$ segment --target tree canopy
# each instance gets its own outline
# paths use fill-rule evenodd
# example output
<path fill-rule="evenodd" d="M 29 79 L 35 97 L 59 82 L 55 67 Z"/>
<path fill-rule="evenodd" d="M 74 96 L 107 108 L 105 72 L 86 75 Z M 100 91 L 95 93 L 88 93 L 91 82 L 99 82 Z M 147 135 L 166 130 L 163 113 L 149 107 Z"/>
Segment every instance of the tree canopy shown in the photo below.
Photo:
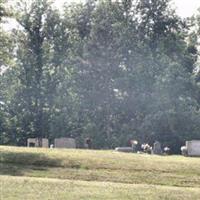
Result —
<path fill-rule="evenodd" d="M 0 41 L 0 66 L 9 65 L 8 69 L 1 75 L 0 109 L 0 144 L 25 145 L 28 137 L 46 137 L 52 140 L 57 137 L 75 137 L 79 143 L 79 147 L 83 146 L 84 139 L 88 137 L 92 139 L 94 148 L 112 148 L 118 145 L 126 145 L 130 139 L 134 139 L 152 144 L 155 140 L 159 140 L 163 145 L 170 146 L 174 152 L 178 153 L 181 145 L 187 140 L 194 139 L 200 139 L 199 86 L 198 38 L 200 27 L 199 15 L 190 19 L 181 19 L 170 6 L 169 0 L 142 0 L 138 1 L 130 0 L 113 1 L 109 0 L 89 0 L 84 3 L 77 3 L 67 4 L 62 12 L 56 10 L 51 2 L 47 0 L 18 1 L 12 15 L 20 25 L 21 29 L 14 29 L 10 35 L 0 34 Z M 2 0 L 0 6 L 0 19 L 6 14 Z"/>

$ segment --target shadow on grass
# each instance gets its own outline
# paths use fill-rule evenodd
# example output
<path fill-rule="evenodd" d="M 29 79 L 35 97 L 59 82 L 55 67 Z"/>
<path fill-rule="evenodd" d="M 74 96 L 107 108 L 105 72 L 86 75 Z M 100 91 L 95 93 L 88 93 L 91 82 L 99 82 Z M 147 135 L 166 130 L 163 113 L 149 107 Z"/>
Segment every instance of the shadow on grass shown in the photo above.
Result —
<path fill-rule="evenodd" d="M 43 171 L 47 169 L 49 167 L 62 167 L 62 164 L 60 159 L 54 158 L 49 157 L 42 153 L 18 152 L 14 152 L 0 151 L 0 175 L 14 175 L 18 176 L 22 175 L 26 172 L 30 170 L 36 170 Z"/>
<path fill-rule="evenodd" d="M 25 175 L 25 173 L 31 170 L 46 170 L 46 168 L 43 168 L 35 166 L 27 166 L 16 164 L 4 163 L 0 163 L 0 175 L 4 175 L 17 176 L 21 176 Z"/>

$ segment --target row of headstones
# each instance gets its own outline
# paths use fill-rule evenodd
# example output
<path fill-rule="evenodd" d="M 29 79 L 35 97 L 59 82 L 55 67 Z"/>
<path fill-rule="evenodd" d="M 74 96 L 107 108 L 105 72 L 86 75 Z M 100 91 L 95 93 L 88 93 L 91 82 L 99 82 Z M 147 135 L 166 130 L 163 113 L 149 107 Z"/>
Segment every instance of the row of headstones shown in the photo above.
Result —
<path fill-rule="evenodd" d="M 50 148 L 48 147 L 53 148 L 53 147 L 58 148 L 76 148 L 76 143 L 75 139 L 71 138 L 57 138 L 54 140 L 54 144 L 50 144 L 49 146 L 49 140 L 45 138 L 40 139 L 38 138 L 29 138 L 27 141 L 27 146 L 30 147 L 37 147 Z"/>
<path fill-rule="evenodd" d="M 169 153 L 170 149 L 169 147 L 165 147 L 163 150 L 162 150 L 161 145 L 161 143 L 157 141 L 153 144 L 153 147 L 152 147 L 148 144 L 142 144 L 139 148 L 139 145 L 137 141 L 133 140 L 131 142 L 130 140 L 131 147 L 119 147 L 115 148 L 116 151 L 125 152 L 134 152 L 134 153 L 138 152 L 142 152 L 151 154 L 162 155 L 164 150 L 165 153 Z M 141 149 L 142 151 L 139 150 Z"/>
<path fill-rule="evenodd" d="M 191 141 L 186 141 L 186 145 L 180 148 L 183 155 L 188 156 L 200 156 L 200 140 L 195 140 Z M 141 147 L 144 153 L 149 153 L 158 155 L 162 155 L 163 153 L 168 154 L 170 153 L 170 148 L 166 147 L 162 150 L 160 142 L 156 141 L 153 145 L 153 147 L 147 144 L 142 144 Z M 51 148 L 55 147 L 56 148 L 76 148 L 76 140 L 72 138 L 57 138 L 53 141 L 55 143 L 50 145 Z M 30 147 L 40 147 L 49 148 L 49 140 L 45 138 L 41 139 L 41 140 L 37 138 L 29 138 L 27 141 L 27 146 Z M 124 152 L 138 152 L 138 142 L 133 140 L 129 143 L 131 143 L 131 147 L 118 147 L 114 150 Z M 92 142 L 90 138 L 85 139 L 85 143 L 84 147 L 90 149 L 92 146 Z"/>
<path fill-rule="evenodd" d="M 75 148 L 77 147 L 76 140 L 73 138 L 68 138 L 64 137 L 62 138 L 57 138 L 54 140 L 54 144 L 50 144 L 49 146 L 49 140 L 46 138 L 38 139 L 40 138 L 29 138 L 27 141 L 27 146 L 30 147 L 34 147 L 53 148 Z M 90 149 L 92 148 L 92 140 L 90 138 L 86 138 L 84 142 L 84 147 Z"/>
<path fill-rule="evenodd" d="M 186 145 L 181 147 L 181 149 L 182 155 L 187 156 L 200 156 L 200 140 L 193 140 L 191 141 L 186 141 Z M 142 152 L 151 154 L 162 155 L 163 153 L 168 155 L 169 153 L 170 155 L 170 148 L 168 147 L 166 147 L 162 150 L 160 142 L 156 141 L 153 145 L 153 147 L 147 144 L 142 144 L 141 146 Z M 136 141 L 132 141 L 131 143 L 132 147 L 118 147 L 115 149 L 116 151 L 125 152 L 139 152 L 137 146 L 138 146 L 138 142 Z"/>
<path fill-rule="evenodd" d="M 45 138 L 40 139 L 38 138 L 29 138 L 27 141 L 27 145 L 28 147 L 32 147 L 55 148 L 76 148 L 76 140 L 72 138 L 57 138 L 54 140 L 54 144 L 50 144 L 49 146 L 49 140 Z M 156 141 L 153 146 L 154 147 L 151 147 L 147 144 L 142 144 L 141 147 L 145 153 L 149 153 L 161 155 L 162 153 L 161 145 L 160 143 Z M 131 143 L 132 147 L 117 147 L 116 149 L 117 151 L 126 152 L 137 152 L 138 149 L 137 148 L 138 144 L 137 141 L 131 141 Z M 84 146 L 85 148 L 89 148 L 89 150 L 92 146 L 92 142 L 90 138 L 86 138 Z"/>

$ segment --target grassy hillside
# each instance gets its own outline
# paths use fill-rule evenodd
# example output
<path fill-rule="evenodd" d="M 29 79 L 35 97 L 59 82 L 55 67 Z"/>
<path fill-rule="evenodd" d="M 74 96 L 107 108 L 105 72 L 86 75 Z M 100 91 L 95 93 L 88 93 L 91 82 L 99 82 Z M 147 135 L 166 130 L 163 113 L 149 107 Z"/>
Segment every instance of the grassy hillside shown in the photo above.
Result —
<path fill-rule="evenodd" d="M 87 199 L 95 200 L 98 199 L 117 199 L 121 200 L 125 199 L 142 199 L 146 200 L 169 199 L 193 199 L 198 200 L 200 196 L 200 158 L 188 158 L 180 156 L 157 156 L 120 153 L 112 151 L 67 150 L 26 148 L 0 147 L 0 177 L 3 199 L 9 200 L 26 199 L 30 200 L 37 199 L 42 200 L 59 199 L 57 200 L 68 199 L 72 200 Z"/>

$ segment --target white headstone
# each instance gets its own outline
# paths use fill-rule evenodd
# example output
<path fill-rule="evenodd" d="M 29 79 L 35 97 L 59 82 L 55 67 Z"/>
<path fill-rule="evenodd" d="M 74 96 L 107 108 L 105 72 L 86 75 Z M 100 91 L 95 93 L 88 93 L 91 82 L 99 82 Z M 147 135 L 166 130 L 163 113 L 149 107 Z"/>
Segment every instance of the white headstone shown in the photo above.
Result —
<path fill-rule="evenodd" d="M 75 139 L 71 138 L 56 138 L 54 141 L 55 148 L 76 148 L 76 143 Z"/>
<path fill-rule="evenodd" d="M 187 151 L 188 156 L 200 156 L 200 140 L 193 140 L 191 141 L 186 141 L 186 145 Z"/>
<path fill-rule="evenodd" d="M 48 139 L 44 138 L 42 140 L 42 147 L 45 148 L 49 148 L 49 143 Z"/>
<path fill-rule="evenodd" d="M 49 143 L 48 139 L 44 138 L 42 138 L 42 143 L 40 146 L 40 139 L 38 138 L 28 138 L 27 141 L 27 146 L 30 147 L 39 147 L 48 148 L 49 147 Z"/>

